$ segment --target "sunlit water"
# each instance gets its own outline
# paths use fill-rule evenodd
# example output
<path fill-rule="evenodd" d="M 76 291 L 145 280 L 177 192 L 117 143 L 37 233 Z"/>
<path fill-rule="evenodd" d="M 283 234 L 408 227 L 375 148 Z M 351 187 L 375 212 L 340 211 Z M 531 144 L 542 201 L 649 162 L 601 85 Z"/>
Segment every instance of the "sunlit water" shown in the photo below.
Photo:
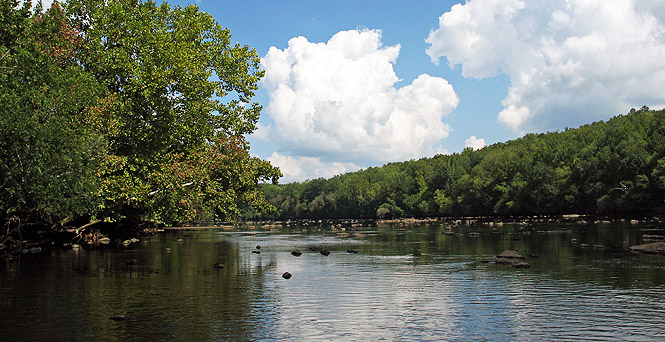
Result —
<path fill-rule="evenodd" d="M 347 228 L 347 233 L 362 232 L 358 237 L 349 236 L 324 228 L 297 228 L 289 231 L 255 232 L 212 230 L 166 232 L 125 248 L 120 246 L 78 250 L 56 249 L 0 263 L 0 341 L 52 341 L 67 340 L 96 341 L 157 340 L 196 341 L 220 340 L 241 341 L 464 341 L 621 340 L 642 341 L 665 340 L 665 257 L 630 254 L 626 248 L 641 241 L 641 234 L 664 233 L 661 226 L 610 225 L 557 225 L 522 227 L 510 225 L 494 230 L 485 226 L 455 228 L 456 236 L 443 235 L 444 226 L 386 227 Z M 530 270 L 493 264 L 493 257 L 505 249 L 515 249 L 529 255 Z M 605 249 L 582 249 L 578 243 L 603 244 Z M 113 315 L 130 316 L 128 321 L 111 321 Z M 296 247 L 304 253 L 299 258 L 289 254 Z M 330 249 L 329 257 L 310 249 Z M 291 272 L 292 279 L 282 279 L 283 272 Z M 223 269 L 214 269 L 215 262 L 225 265 Z M 546 234 L 554 229 L 571 231 Z M 480 237 L 469 236 L 469 232 L 480 232 Z M 260 254 L 253 253 L 260 244 Z"/>

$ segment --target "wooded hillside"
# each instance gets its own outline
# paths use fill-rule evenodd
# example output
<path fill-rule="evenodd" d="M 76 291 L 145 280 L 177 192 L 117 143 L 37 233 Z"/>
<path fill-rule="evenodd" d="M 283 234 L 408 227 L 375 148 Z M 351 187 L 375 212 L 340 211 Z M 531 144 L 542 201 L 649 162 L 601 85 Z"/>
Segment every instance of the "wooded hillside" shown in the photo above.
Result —
<path fill-rule="evenodd" d="M 271 215 L 253 213 L 246 215 L 251 218 L 375 218 L 442 216 L 564 214 L 569 213 L 615 215 L 662 215 L 665 211 L 665 110 L 655 111 L 645 107 L 613 118 L 607 122 L 597 122 L 577 128 L 543 134 L 528 134 L 521 138 L 503 143 L 499 143 L 474 151 L 468 148 L 459 153 L 385 165 L 334 177 L 328 180 L 318 179 L 283 185 L 264 185 L 263 190 L 268 200 L 277 210 Z"/>

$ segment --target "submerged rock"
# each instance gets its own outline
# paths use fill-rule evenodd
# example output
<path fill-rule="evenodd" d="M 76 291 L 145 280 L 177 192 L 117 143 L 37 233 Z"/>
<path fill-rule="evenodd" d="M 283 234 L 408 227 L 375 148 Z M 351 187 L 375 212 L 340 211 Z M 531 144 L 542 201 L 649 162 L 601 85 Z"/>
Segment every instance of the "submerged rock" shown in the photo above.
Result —
<path fill-rule="evenodd" d="M 510 265 L 516 261 L 506 258 L 498 258 L 495 260 L 495 264 L 504 265 Z"/>
<path fill-rule="evenodd" d="M 224 265 L 223 264 L 215 263 L 213 267 L 216 269 L 223 269 L 224 267 Z"/>
<path fill-rule="evenodd" d="M 528 263 L 524 262 L 516 262 L 511 264 L 511 266 L 515 268 L 526 269 L 531 267 L 532 266 Z"/>
<path fill-rule="evenodd" d="M 357 254 L 358 252 L 357 250 L 350 249 L 346 251 L 348 252 L 347 253 Z"/>
<path fill-rule="evenodd" d="M 258 250 L 252 250 L 251 252 L 255 254 L 259 254 L 262 253 Z"/>
<path fill-rule="evenodd" d="M 661 235 L 654 235 L 644 234 L 643 236 L 642 234 L 642 239 L 647 240 L 665 240 L 665 236 Z"/>
<path fill-rule="evenodd" d="M 133 316 L 123 315 L 116 315 L 109 317 L 110 320 L 119 321 L 129 321 L 134 319 L 134 317 Z"/>
<path fill-rule="evenodd" d="M 292 276 L 292 274 L 288 272 L 284 272 L 282 276 L 285 279 L 290 279 Z"/>
<path fill-rule="evenodd" d="M 652 242 L 654 243 L 650 243 L 629 247 L 632 252 L 651 254 L 665 255 L 665 242 Z"/>

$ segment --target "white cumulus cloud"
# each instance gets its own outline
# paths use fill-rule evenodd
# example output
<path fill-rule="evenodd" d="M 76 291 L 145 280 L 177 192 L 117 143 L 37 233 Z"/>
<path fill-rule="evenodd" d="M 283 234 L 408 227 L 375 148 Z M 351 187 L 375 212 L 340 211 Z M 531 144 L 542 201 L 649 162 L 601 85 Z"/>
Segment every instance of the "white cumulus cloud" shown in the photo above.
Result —
<path fill-rule="evenodd" d="M 658 0 L 608 0 L 598 1 L 576 0 L 470 0 L 464 4 L 455 5 L 439 18 L 439 28 L 429 34 L 427 53 L 436 64 L 444 57 L 450 66 L 460 65 L 463 77 L 484 78 L 503 73 L 509 77 L 511 83 L 507 96 L 502 103 L 504 108 L 498 115 L 498 123 L 518 133 L 527 129 L 559 128 L 563 125 L 575 125 L 625 112 L 632 107 L 665 105 L 665 2 Z"/>
<path fill-rule="evenodd" d="M 353 163 L 335 162 L 322 162 L 319 158 L 309 157 L 291 157 L 282 155 L 275 151 L 267 160 L 274 166 L 278 167 L 284 176 L 280 180 L 281 183 L 288 183 L 296 181 L 302 181 L 308 179 L 325 178 L 329 178 L 343 173 L 356 171 L 361 168 Z"/>
<path fill-rule="evenodd" d="M 427 156 L 442 151 L 441 140 L 449 135 L 452 128 L 441 120 L 455 109 L 459 101 L 454 89 L 445 79 L 422 74 L 410 84 L 397 89 L 394 84 L 399 80 L 392 67 L 399 55 L 400 46 L 383 46 L 379 30 L 352 30 L 338 32 L 327 43 L 311 43 L 304 37 L 291 38 L 286 49 L 271 48 L 261 62 L 266 74 L 262 82 L 270 97 L 267 113 L 272 120 L 271 127 L 261 127 L 262 136 L 278 143 L 280 153 L 295 157 L 316 157 L 322 163 L 340 163 L 348 170 L 347 165 L 367 165 Z"/>
<path fill-rule="evenodd" d="M 481 138 L 477 138 L 476 136 L 471 136 L 465 140 L 465 147 L 469 147 L 475 150 L 481 149 L 482 148 L 486 146 L 485 140 Z"/>

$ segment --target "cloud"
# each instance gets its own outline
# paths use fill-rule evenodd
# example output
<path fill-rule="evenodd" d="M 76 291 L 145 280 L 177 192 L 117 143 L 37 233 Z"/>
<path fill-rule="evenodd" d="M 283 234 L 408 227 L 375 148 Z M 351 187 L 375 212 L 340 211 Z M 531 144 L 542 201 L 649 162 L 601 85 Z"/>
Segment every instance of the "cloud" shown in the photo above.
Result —
<path fill-rule="evenodd" d="M 344 165 L 368 165 L 432 155 L 442 151 L 441 140 L 449 135 L 452 128 L 441 120 L 455 109 L 459 100 L 452 87 L 445 79 L 422 74 L 410 84 L 398 89 L 394 86 L 399 80 L 393 69 L 401 46 L 382 46 L 380 30 L 353 30 L 338 32 L 327 43 L 311 43 L 304 37 L 292 38 L 284 50 L 272 46 L 261 62 L 266 74 L 262 82 L 271 99 L 266 110 L 272 121 L 271 127 L 262 127 L 261 134 L 280 144 L 280 154 L 299 157 L 318 157 L 322 163 L 340 162 Z"/>
<path fill-rule="evenodd" d="M 499 124 L 516 132 L 527 130 L 559 128 L 563 125 L 575 125 L 625 112 L 631 107 L 665 106 L 665 4 L 659 0 L 607 0 L 603 1 L 563 0 L 471 0 L 463 4 L 457 4 L 439 18 L 439 28 L 432 32 L 426 40 L 430 45 L 426 52 L 436 64 L 445 57 L 450 67 L 460 65 L 463 77 L 486 78 L 502 73 L 509 77 L 511 84 L 498 117 Z"/>
<path fill-rule="evenodd" d="M 356 171 L 361 168 L 353 163 L 333 162 L 322 162 L 319 158 L 309 157 L 300 157 L 296 158 L 282 155 L 275 151 L 267 160 L 274 166 L 279 167 L 284 176 L 280 180 L 281 183 L 287 183 L 297 181 L 302 181 L 308 179 L 325 178 L 329 178 L 343 173 Z"/>
<path fill-rule="evenodd" d="M 481 149 L 482 148 L 486 146 L 485 140 L 483 139 L 476 138 L 476 136 L 471 136 L 465 140 L 465 147 L 469 149 L 469 147 L 475 150 Z"/>

